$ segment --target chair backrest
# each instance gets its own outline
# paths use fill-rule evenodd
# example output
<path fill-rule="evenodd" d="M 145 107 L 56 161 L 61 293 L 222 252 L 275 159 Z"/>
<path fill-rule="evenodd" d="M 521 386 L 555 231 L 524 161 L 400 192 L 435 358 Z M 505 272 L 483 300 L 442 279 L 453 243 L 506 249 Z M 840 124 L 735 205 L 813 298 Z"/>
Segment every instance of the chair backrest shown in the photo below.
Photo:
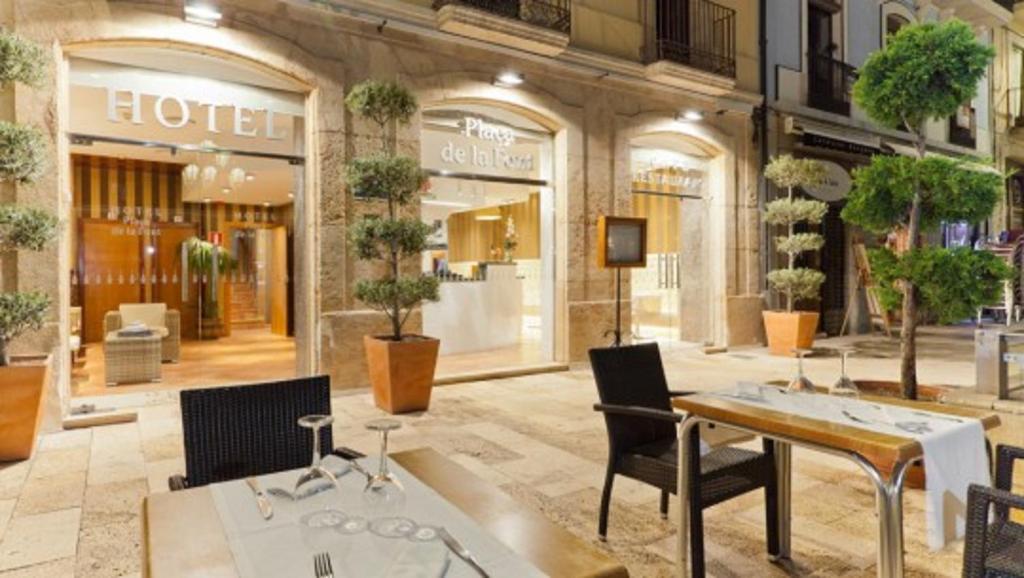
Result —
<path fill-rule="evenodd" d="M 119 312 L 121 316 L 121 325 L 124 327 L 136 322 L 142 323 L 148 327 L 153 328 L 166 327 L 166 314 L 167 308 L 165 303 L 134 303 L 132 304 L 121 304 L 119 307 Z"/>
<path fill-rule="evenodd" d="M 600 399 L 603 404 L 632 406 L 671 411 L 671 399 L 657 342 L 628 346 L 590 349 L 589 355 Z M 605 414 L 609 437 L 614 450 L 619 452 L 628 451 L 635 446 L 676 437 L 675 425 L 670 422 L 640 417 Z"/>
<path fill-rule="evenodd" d="M 298 425 L 297 420 L 304 415 L 331 414 L 330 397 L 330 381 L 328 375 L 254 384 L 204 389 L 182 390 L 180 397 L 185 453 L 186 477 L 189 488 L 222 481 L 304 467 L 310 465 L 312 454 L 312 434 L 309 430 Z M 321 452 L 325 455 L 334 448 L 331 427 L 321 429 Z"/>

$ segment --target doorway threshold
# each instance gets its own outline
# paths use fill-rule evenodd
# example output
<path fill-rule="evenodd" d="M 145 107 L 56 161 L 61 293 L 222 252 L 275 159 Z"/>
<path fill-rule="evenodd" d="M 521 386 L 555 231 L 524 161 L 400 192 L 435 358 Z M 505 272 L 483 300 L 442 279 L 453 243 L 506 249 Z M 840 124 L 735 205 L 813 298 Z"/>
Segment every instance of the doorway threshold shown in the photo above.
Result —
<path fill-rule="evenodd" d="M 530 375 L 568 371 L 570 367 L 568 363 L 552 362 L 502 368 L 455 373 L 435 377 L 434 385 L 439 386 L 470 382 L 509 378 Z"/>

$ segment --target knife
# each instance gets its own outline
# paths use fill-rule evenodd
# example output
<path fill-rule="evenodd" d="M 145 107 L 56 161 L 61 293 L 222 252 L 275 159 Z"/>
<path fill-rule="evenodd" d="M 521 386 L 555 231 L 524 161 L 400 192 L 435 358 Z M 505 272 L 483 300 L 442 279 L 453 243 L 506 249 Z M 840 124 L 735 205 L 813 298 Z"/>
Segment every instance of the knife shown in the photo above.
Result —
<path fill-rule="evenodd" d="M 483 578 L 490 578 L 488 573 L 483 569 L 477 561 L 467 549 L 443 527 L 438 528 L 438 534 L 450 551 L 466 562 Z"/>
<path fill-rule="evenodd" d="M 245 481 L 254 494 L 256 499 L 257 504 L 261 514 L 265 520 L 271 519 L 273 515 L 272 503 L 261 488 L 255 477 L 248 477 Z"/>

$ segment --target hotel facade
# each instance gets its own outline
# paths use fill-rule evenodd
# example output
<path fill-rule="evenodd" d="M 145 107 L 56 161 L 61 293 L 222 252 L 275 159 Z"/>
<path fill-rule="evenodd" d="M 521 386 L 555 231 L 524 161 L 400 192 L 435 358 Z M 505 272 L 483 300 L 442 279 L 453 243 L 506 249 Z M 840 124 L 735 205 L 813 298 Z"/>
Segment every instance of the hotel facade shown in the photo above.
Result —
<path fill-rule="evenodd" d="M 8 264 L 3 278 L 10 289 L 44 289 L 54 300 L 46 329 L 16 343 L 21 351 L 54 351 L 61 402 L 66 408 L 78 381 L 108 378 L 74 378 L 73 337 L 97 347 L 108 335 L 107 315 L 125 303 L 150 303 L 175 313 L 182 347 L 211 340 L 229 344 L 254 322 L 293 346 L 293 374 L 329 373 L 335 389 L 366 386 L 362 335 L 385 330 L 384 318 L 353 298 L 354 283 L 374 271 L 350 252 L 347 229 L 357 216 L 382 210 L 382 205 L 347 192 L 343 178 L 346 162 L 379 146 L 371 129 L 347 114 L 343 100 L 351 86 L 365 79 L 397 80 L 413 90 L 421 106 L 411 125 L 398 127 L 394 142 L 400 152 L 419 158 L 432 178 L 418 210 L 436 232 L 421 264 L 424 273 L 442 277 L 441 302 L 428 304 L 411 319 L 410 330 L 440 337 L 453 373 L 548 367 L 585 359 L 588 348 L 609 343 L 616 316 L 616 277 L 597 266 L 596 230 L 601 214 L 649 218 L 648 266 L 623 274 L 621 308 L 623 331 L 640 339 L 722 346 L 759 342 L 762 287 L 755 108 L 759 105 L 758 4 L 752 0 L 675 2 L 541 1 L 518 3 L 467 1 L 220 1 L 213 11 L 187 14 L 181 2 L 4 1 L 3 24 L 52 53 L 51 73 L 42 87 L 9 89 L 1 99 L 4 118 L 41 127 L 50 139 L 52 170 L 33 186 L 5 185 L 3 199 L 50 209 L 64 221 L 58 246 Z M 229 272 L 198 269 L 181 247 L 193 236 L 227 249 L 235 263 Z M 486 366 L 473 360 L 488 351 Z"/>

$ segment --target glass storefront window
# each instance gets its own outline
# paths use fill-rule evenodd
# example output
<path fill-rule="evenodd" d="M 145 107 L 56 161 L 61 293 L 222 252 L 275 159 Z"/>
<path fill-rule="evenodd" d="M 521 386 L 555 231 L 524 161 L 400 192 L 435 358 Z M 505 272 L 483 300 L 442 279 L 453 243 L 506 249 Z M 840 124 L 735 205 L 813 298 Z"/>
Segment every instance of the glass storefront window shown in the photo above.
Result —
<path fill-rule="evenodd" d="M 553 246 L 552 135 L 535 123 L 505 110 L 476 105 L 432 108 L 424 113 L 421 146 L 422 165 L 432 174 L 428 191 L 422 199 L 421 216 L 434 229 L 429 250 L 423 254 L 422 270 L 441 279 L 441 301 L 423 307 L 424 332 L 441 340 L 440 373 L 461 371 L 460 360 L 470 360 L 475 353 L 487 352 L 489 362 L 497 366 L 511 366 L 550 361 L 553 357 Z"/>

